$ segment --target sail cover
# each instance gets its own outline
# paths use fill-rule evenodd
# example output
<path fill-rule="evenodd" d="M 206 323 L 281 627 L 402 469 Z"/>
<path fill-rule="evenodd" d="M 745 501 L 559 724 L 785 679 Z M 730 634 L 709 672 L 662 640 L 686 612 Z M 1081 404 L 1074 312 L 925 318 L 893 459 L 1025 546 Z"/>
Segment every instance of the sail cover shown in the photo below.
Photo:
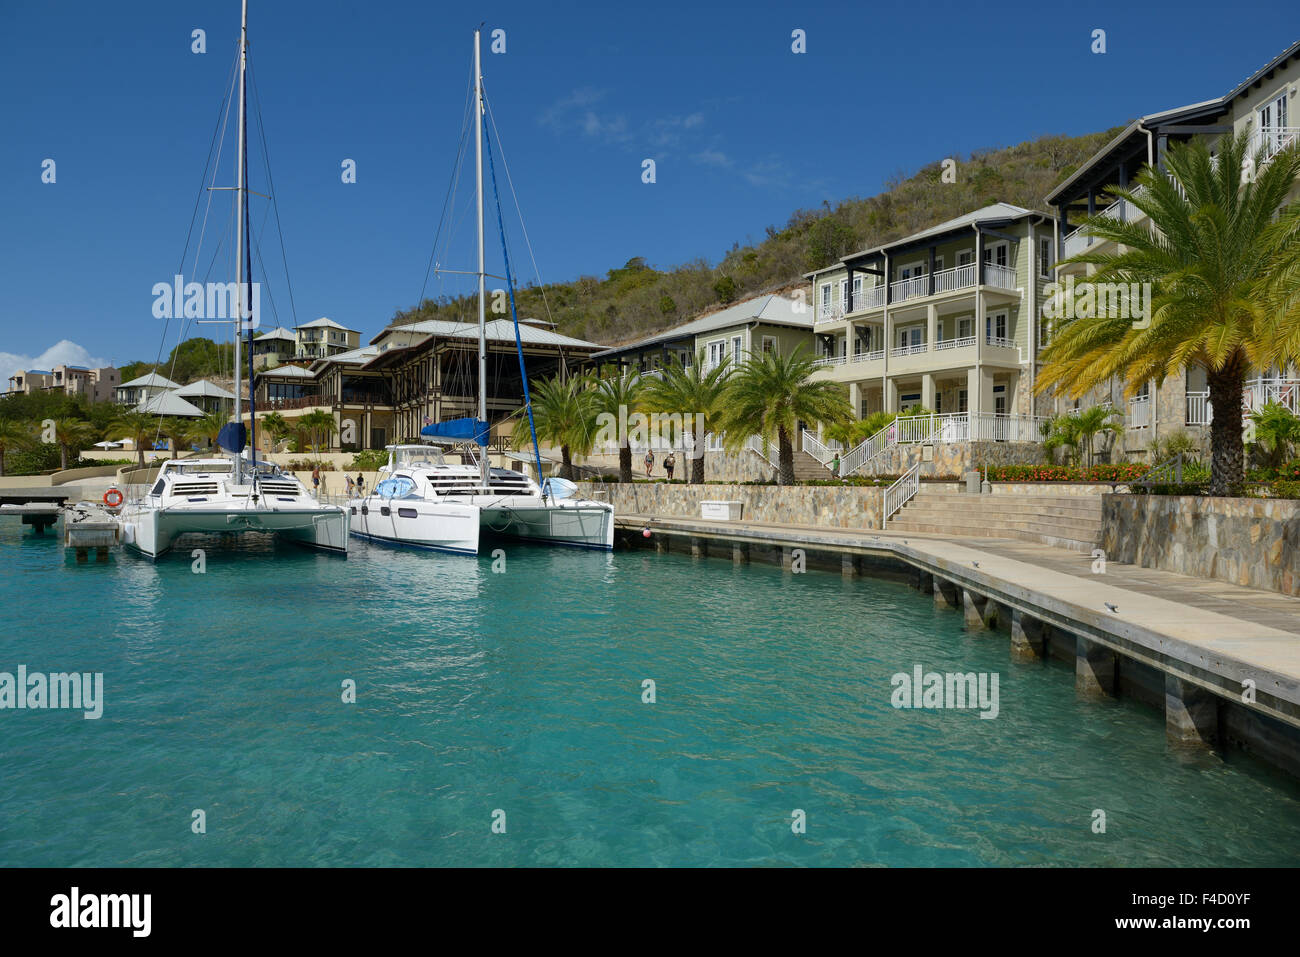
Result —
<path fill-rule="evenodd" d="M 218 435 L 218 446 L 232 453 L 239 453 L 244 450 L 247 439 L 247 427 L 242 423 L 229 423 L 222 427 Z"/>
<path fill-rule="evenodd" d="M 425 437 L 438 438 L 460 441 L 472 441 L 485 448 L 488 444 L 489 425 L 485 420 L 469 417 L 465 417 L 427 425 L 422 428 L 420 434 Z"/>

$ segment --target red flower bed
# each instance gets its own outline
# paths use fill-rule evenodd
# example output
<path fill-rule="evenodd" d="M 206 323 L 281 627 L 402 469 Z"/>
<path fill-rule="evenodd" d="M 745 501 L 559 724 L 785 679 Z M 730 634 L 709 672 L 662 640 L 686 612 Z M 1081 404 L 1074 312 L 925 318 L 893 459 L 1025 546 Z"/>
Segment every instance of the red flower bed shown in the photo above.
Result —
<path fill-rule="evenodd" d="M 1046 464 L 989 466 L 987 478 L 991 481 L 1016 482 L 1126 482 L 1139 479 L 1150 467 L 1141 463 L 1106 463 L 1086 467 Z"/>

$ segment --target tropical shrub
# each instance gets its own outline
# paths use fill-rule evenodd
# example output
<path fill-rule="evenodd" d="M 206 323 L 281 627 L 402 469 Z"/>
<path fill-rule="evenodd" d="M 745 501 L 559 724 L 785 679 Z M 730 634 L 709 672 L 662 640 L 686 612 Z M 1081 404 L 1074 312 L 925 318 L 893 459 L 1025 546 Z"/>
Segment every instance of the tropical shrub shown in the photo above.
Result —
<path fill-rule="evenodd" d="M 381 449 L 365 450 L 355 453 L 348 467 L 348 471 L 376 471 L 381 467 L 387 464 L 389 456 L 388 450 Z"/>

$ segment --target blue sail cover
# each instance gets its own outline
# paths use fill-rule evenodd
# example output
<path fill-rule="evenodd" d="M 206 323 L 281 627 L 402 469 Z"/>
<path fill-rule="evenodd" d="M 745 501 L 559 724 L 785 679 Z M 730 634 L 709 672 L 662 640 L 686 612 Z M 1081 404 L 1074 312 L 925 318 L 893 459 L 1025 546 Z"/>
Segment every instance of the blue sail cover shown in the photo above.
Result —
<path fill-rule="evenodd" d="M 242 423 L 229 423 L 222 427 L 219 433 L 217 442 L 220 447 L 232 453 L 239 453 L 244 450 L 247 439 L 247 427 Z"/>
<path fill-rule="evenodd" d="M 472 441 L 483 447 L 488 446 L 489 425 L 486 421 L 476 418 L 466 417 L 430 424 L 423 427 L 420 432 L 422 436 L 460 441 Z"/>

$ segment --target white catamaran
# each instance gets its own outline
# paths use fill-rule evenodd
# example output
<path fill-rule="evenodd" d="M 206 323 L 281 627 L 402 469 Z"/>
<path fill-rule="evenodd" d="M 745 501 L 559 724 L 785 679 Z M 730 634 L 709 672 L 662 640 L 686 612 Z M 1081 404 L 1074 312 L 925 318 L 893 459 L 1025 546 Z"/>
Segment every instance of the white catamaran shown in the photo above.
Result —
<path fill-rule="evenodd" d="M 389 459 L 370 494 L 348 500 L 352 534 L 363 538 L 466 554 L 478 554 L 481 538 L 497 536 L 530 541 L 609 550 L 613 548 L 614 514 L 611 504 L 572 498 L 576 486 L 560 478 L 545 478 L 540 484 L 521 472 L 491 467 L 488 458 L 486 311 L 486 281 L 484 239 L 483 118 L 486 109 L 482 86 L 479 31 L 474 32 L 474 100 L 476 157 L 479 417 L 427 425 L 420 433 L 438 445 L 389 445 Z M 543 473 L 533 424 L 508 258 L 503 237 L 506 273 L 537 474 Z"/>
<path fill-rule="evenodd" d="M 185 534 L 271 533 L 306 546 L 347 554 L 350 513 L 342 506 L 319 504 L 296 477 L 255 458 L 255 410 L 252 385 L 252 322 L 248 307 L 251 302 L 251 258 L 246 197 L 246 106 L 247 0 L 243 0 L 239 57 L 239 101 L 236 200 L 237 231 L 235 283 L 240 296 L 234 318 L 234 421 L 222 429 L 219 445 L 230 453 L 229 457 L 178 459 L 164 463 L 152 487 L 130 496 L 118 516 L 125 542 L 151 558 L 164 554 Z M 241 326 L 248 324 L 250 421 L 254 430 L 251 444 L 241 418 Z M 246 446 L 251 450 L 247 459 L 243 453 Z"/>

